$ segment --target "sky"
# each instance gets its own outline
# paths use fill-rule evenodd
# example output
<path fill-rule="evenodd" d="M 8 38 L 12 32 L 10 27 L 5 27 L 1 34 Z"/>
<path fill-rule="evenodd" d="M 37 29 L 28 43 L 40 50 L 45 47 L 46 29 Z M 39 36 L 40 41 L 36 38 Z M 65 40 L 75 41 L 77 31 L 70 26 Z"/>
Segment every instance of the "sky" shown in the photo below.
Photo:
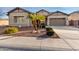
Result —
<path fill-rule="evenodd" d="M 20 7 L 31 12 L 36 12 L 42 9 L 44 9 L 50 12 L 60 11 L 68 14 L 71 13 L 75 11 L 79 11 L 79 7 Z M 0 7 L 0 18 L 8 18 L 7 13 L 9 11 L 15 8 L 16 7 Z"/>

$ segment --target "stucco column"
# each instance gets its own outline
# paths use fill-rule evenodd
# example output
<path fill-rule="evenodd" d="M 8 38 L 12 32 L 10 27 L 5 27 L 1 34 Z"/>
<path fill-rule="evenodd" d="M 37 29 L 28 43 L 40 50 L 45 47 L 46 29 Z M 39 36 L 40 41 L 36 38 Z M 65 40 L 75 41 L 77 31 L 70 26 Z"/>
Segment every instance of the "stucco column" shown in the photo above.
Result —
<path fill-rule="evenodd" d="M 74 19 L 74 27 L 76 27 L 76 21 Z"/>
<path fill-rule="evenodd" d="M 50 21 L 48 17 L 47 19 L 47 26 L 49 26 L 49 21 Z"/>
<path fill-rule="evenodd" d="M 66 16 L 66 24 L 68 27 L 69 23 L 68 18 Z"/>
<path fill-rule="evenodd" d="M 75 20 L 75 26 L 78 27 L 78 20 Z"/>

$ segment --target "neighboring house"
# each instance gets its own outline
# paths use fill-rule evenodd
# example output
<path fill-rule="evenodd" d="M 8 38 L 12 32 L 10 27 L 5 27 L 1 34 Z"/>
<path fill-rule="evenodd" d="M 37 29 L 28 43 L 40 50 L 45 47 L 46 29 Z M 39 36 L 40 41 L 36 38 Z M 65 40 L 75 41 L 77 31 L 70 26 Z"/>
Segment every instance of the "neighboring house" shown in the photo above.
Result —
<path fill-rule="evenodd" d="M 79 11 L 74 11 L 76 12 L 72 12 L 69 16 L 68 18 L 69 20 L 69 25 L 72 26 L 79 27 Z"/>
<path fill-rule="evenodd" d="M 5 26 L 9 25 L 9 23 L 8 19 L 0 19 L 0 26 Z"/>
<path fill-rule="evenodd" d="M 68 20 L 68 14 L 58 11 L 57 11 L 55 12 L 54 12 L 48 15 L 47 18 L 47 25 L 52 26 L 64 26 L 69 25 Z"/>
<path fill-rule="evenodd" d="M 16 7 L 16 8 L 8 12 L 9 20 L 9 25 L 12 26 L 17 26 L 21 27 L 26 26 L 31 26 L 31 24 L 32 26 L 31 21 L 28 16 L 31 12 L 28 11 L 18 7 Z"/>

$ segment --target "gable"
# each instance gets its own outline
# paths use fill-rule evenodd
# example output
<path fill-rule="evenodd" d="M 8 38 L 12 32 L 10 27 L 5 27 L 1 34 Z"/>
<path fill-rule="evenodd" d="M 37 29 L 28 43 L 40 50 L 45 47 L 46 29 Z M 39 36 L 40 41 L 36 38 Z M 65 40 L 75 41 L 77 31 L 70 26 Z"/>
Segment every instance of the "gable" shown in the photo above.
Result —
<path fill-rule="evenodd" d="M 17 9 L 11 12 L 17 12 L 15 13 L 22 12 L 26 12 L 21 9 Z"/>
<path fill-rule="evenodd" d="M 48 15 L 49 16 L 68 16 L 68 14 L 58 11 L 56 12 L 54 12 Z"/>
<path fill-rule="evenodd" d="M 72 13 L 74 14 L 70 14 L 68 18 L 70 20 L 79 20 L 79 13 Z"/>
<path fill-rule="evenodd" d="M 41 10 L 35 13 L 39 14 L 44 15 L 46 16 L 49 15 L 49 12 L 45 10 L 41 9 L 43 10 Z"/>
<path fill-rule="evenodd" d="M 40 12 L 36 14 L 45 15 L 45 16 L 49 14 L 46 12 L 40 11 L 42 12 Z"/>
<path fill-rule="evenodd" d="M 54 13 L 49 16 L 68 16 L 62 13 Z"/>
<path fill-rule="evenodd" d="M 28 11 L 18 7 L 17 7 L 14 9 L 9 11 L 8 14 L 9 15 L 11 13 L 24 13 L 22 12 L 32 13 Z"/>

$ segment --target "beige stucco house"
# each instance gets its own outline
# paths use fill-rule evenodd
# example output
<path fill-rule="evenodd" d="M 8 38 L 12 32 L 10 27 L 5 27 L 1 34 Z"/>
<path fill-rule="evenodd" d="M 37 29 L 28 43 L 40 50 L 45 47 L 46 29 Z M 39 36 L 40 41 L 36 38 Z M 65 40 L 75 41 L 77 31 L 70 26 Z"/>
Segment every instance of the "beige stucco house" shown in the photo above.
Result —
<path fill-rule="evenodd" d="M 64 26 L 69 25 L 68 18 L 68 14 L 58 11 L 54 12 L 53 12 L 47 16 L 47 25 L 52 26 Z"/>
<path fill-rule="evenodd" d="M 26 26 L 31 26 L 31 24 L 32 26 L 31 21 L 28 16 L 31 12 L 28 11 L 18 7 L 8 12 L 9 20 L 9 25 L 12 26 L 17 26 L 21 27 Z"/>
<path fill-rule="evenodd" d="M 17 26 L 21 27 L 26 26 L 32 26 L 32 23 L 28 16 L 31 12 L 28 11 L 18 7 L 8 12 L 9 20 L 9 25 L 12 26 Z M 51 13 L 50 13 L 47 11 L 43 9 L 41 10 L 36 12 L 36 14 L 38 14 L 46 16 L 46 21 L 45 19 L 44 23 L 50 26 L 64 26 L 69 25 L 68 18 L 68 14 L 58 11 Z"/>
<path fill-rule="evenodd" d="M 12 26 L 17 26 L 22 27 L 25 26 L 23 27 L 28 26 L 32 26 L 32 23 L 28 16 L 31 12 L 28 11 L 18 7 L 8 12 L 9 20 L 9 25 Z M 45 22 L 44 20 L 43 23 L 46 23 L 47 17 L 48 14 L 49 16 L 49 12 L 43 9 L 41 10 L 36 12 L 36 14 L 38 14 L 46 16 Z"/>
<path fill-rule="evenodd" d="M 74 11 L 76 12 L 72 12 L 69 16 L 68 18 L 69 20 L 69 25 L 72 26 L 79 27 L 79 11 Z"/>

